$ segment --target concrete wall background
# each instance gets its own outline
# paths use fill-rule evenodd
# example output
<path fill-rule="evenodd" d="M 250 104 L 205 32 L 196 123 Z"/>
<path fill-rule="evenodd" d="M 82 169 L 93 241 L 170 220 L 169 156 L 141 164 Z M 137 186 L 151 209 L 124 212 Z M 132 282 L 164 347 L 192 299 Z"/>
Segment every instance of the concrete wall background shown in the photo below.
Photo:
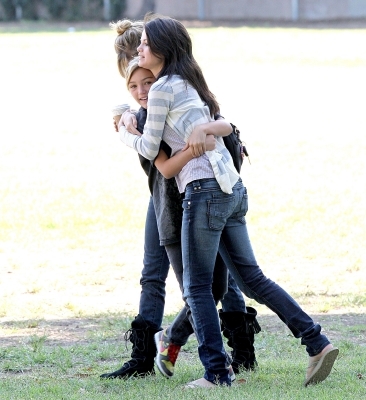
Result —
<path fill-rule="evenodd" d="M 225 20 L 247 20 L 302 21 L 343 20 L 362 19 L 366 19 L 366 0 L 155 0 L 155 12 L 170 16 L 178 19 Z M 139 13 L 144 0 L 127 0 L 127 5 L 126 16 L 130 18 L 140 18 Z"/>

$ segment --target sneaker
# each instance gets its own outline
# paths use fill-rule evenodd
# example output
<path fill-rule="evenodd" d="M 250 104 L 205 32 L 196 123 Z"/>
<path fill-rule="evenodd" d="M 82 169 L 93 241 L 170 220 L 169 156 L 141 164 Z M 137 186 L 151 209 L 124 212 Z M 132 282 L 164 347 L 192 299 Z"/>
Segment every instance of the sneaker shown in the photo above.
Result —
<path fill-rule="evenodd" d="M 206 388 L 204 389 L 210 388 L 214 388 L 218 386 L 204 378 L 200 378 L 185 385 L 184 388 L 188 389 L 201 388 Z"/>
<path fill-rule="evenodd" d="M 218 385 L 208 381 L 204 378 L 200 378 L 185 385 L 184 387 L 187 388 L 213 388 L 218 386 Z M 231 380 L 231 382 L 234 382 L 236 378 L 233 369 L 230 364 L 229 371 L 229 376 Z"/>
<path fill-rule="evenodd" d="M 170 378 L 174 375 L 174 366 L 178 355 L 181 348 L 181 346 L 170 343 L 168 336 L 166 334 L 166 330 L 162 330 L 154 335 L 155 342 L 157 350 L 157 355 L 155 359 L 155 363 L 159 370 L 165 377 Z"/>
<path fill-rule="evenodd" d="M 334 363 L 338 355 L 339 351 L 336 347 L 335 349 L 332 344 L 328 344 L 317 356 L 309 357 L 309 363 L 307 371 L 306 378 L 304 385 L 307 386 L 311 384 L 316 384 L 326 379 L 330 373 L 332 369 Z"/>

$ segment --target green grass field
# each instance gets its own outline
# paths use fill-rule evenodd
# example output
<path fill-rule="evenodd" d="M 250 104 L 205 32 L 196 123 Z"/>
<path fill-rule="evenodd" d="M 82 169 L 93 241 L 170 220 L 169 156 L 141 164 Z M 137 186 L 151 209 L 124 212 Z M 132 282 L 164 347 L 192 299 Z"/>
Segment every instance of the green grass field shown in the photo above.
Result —
<path fill-rule="evenodd" d="M 260 371 L 245 377 L 247 384 L 225 391 L 187 393 L 181 390 L 182 384 L 202 375 L 193 338 L 188 346 L 174 380 L 167 381 L 160 377 L 122 382 L 99 382 L 98 374 L 116 366 L 128 353 L 120 339 L 138 308 L 140 274 L 142 262 L 144 218 L 149 195 L 146 180 L 135 153 L 123 145 L 114 131 L 110 109 L 117 103 L 132 102 L 117 71 L 113 47 L 114 33 L 107 26 L 89 31 L 76 27 L 76 33 L 68 33 L 66 26 L 47 26 L 47 32 L 37 32 L 37 24 L 29 30 L 0 25 L 1 70 L 0 90 L 0 399 L 45 399 L 154 398 L 163 394 L 165 398 L 211 398 L 308 399 L 352 399 L 365 397 L 365 358 L 366 262 L 365 251 L 366 115 L 364 108 L 366 57 L 366 29 L 230 28 L 190 28 L 196 57 L 221 105 L 222 114 L 239 127 L 250 154 L 251 164 L 244 165 L 241 175 L 249 191 L 250 207 L 247 220 L 257 259 L 266 274 L 284 287 L 313 315 L 330 331 L 342 352 L 335 371 L 324 384 L 308 389 L 301 388 L 306 362 L 305 351 L 283 326 L 274 324 L 271 311 L 252 302 L 267 323 L 257 340 Z M 175 277 L 168 278 L 166 315 L 173 315 L 182 305 Z M 52 325 L 63 322 L 83 328 L 52 330 Z M 347 324 L 352 315 L 357 315 L 357 323 Z"/>

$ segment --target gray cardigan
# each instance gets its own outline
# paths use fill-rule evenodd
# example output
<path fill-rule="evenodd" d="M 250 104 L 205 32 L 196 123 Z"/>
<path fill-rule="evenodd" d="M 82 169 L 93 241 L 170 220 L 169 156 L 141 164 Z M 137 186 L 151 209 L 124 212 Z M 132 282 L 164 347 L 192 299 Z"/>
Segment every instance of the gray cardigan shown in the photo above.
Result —
<path fill-rule="evenodd" d="M 153 200 L 156 216 L 159 234 L 160 244 L 165 245 L 180 242 L 181 238 L 182 212 L 183 214 L 181 193 L 179 193 L 175 178 L 165 179 L 152 162 L 139 155 L 140 163 L 148 177 L 148 181 L 149 187 Z M 147 115 L 147 110 L 141 107 L 136 116 L 138 125 L 137 128 L 143 134 L 143 128 L 145 124 Z M 171 150 L 165 142 L 161 142 L 161 148 L 170 156 Z"/>

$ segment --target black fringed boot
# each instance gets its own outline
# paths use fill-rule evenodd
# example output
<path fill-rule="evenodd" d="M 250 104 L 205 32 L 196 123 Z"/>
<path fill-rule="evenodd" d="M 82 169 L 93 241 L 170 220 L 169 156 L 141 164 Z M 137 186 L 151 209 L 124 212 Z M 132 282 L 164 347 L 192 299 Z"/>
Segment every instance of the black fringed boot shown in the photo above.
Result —
<path fill-rule="evenodd" d="M 247 311 L 246 313 L 238 311 L 228 312 L 219 311 L 219 316 L 221 320 L 222 333 L 228 340 L 228 346 L 233 349 L 231 353 L 233 361 L 232 362 L 232 366 L 235 373 L 239 373 L 239 369 L 254 370 L 257 365 L 255 354 L 254 341 L 254 334 L 259 333 L 261 328 L 256 318 L 257 314 L 256 310 L 251 307 L 247 307 Z"/>
<path fill-rule="evenodd" d="M 102 374 L 100 378 L 110 379 L 130 377 L 131 376 L 142 377 L 156 373 L 154 372 L 154 359 L 156 355 L 156 348 L 154 340 L 154 335 L 157 331 L 156 329 L 152 329 L 148 323 L 144 320 L 142 316 L 138 315 L 131 323 L 131 327 L 125 334 L 125 341 L 130 340 L 133 346 L 132 347 L 131 359 L 123 364 L 121 368 L 113 372 Z"/>

